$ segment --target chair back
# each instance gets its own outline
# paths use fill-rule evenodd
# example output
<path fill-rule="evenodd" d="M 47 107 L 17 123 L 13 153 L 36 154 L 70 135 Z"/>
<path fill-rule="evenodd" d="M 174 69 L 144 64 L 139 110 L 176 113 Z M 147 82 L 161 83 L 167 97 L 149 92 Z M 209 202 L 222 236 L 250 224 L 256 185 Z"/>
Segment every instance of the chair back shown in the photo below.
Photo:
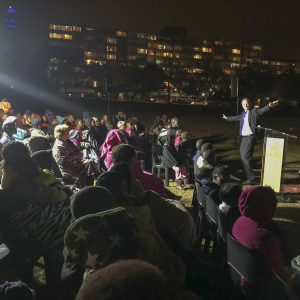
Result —
<path fill-rule="evenodd" d="M 242 245 L 227 232 L 227 248 L 228 264 L 230 268 L 233 283 L 236 287 L 240 287 L 240 279 L 243 278 L 247 281 L 247 286 L 253 288 L 253 297 L 257 300 L 264 300 L 268 299 L 277 300 L 296 300 L 294 291 L 283 282 L 274 272 L 263 267 L 259 261 L 254 256 L 251 251 Z"/>
<path fill-rule="evenodd" d="M 248 283 L 254 282 L 257 277 L 258 272 L 259 274 L 259 269 L 255 260 L 250 252 L 250 250 L 243 246 L 228 233 L 227 234 L 227 256 L 228 264 L 230 267 L 232 275 L 239 275 L 238 281 L 236 282 L 237 276 L 233 276 L 233 282 L 235 286 L 240 287 L 240 277 L 244 278 Z"/>
<path fill-rule="evenodd" d="M 196 183 L 197 199 L 198 204 L 205 209 L 206 209 L 206 196 L 203 191 L 201 186 L 197 181 Z"/>
<path fill-rule="evenodd" d="M 195 184 L 193 191 L 192 201 L 192 205 L 194 208 L 198 208 L 197 195 L 197 188 Z"/>
<path fill-rule="evenodd" d="M 216 225 L 217 225 L 218 221 L 218 208 L 217 204 L 211 199 L 212 198 L 206 197 L 206 214 L 209 219 Z"/>
<path fill-rule="evenodd" d="M 152 146 L 152 164 L 155 165 L 162 165 L 162 146 L 159 141 L 155 141 Z"/>
<path fill-rule="evenodd" d="M 219 235 L 223 242 L 226 242 L 227 236 L 227 229 L 225 217 L 223 213 L 218 209 L 218 219 L 217 224 L 218 228 L 217 230 Z"/>

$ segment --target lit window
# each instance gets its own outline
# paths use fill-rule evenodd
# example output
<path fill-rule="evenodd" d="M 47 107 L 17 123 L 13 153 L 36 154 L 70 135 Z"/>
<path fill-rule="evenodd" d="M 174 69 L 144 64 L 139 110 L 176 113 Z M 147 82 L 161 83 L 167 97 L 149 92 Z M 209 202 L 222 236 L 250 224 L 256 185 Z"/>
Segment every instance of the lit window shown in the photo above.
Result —
<path fill-rule="evenodd" d="M 223 72 L 227 75 L 231 75 L 233 71 L 229 69 L 224 69 Z"/>
<path fill-rule="evenodd" d="M 147 35 L 144 33 L 139 33 L 138 32 L 137 37 L 142 39 L 147 38 Z"/>
<path fill-rule="evenodd" d="M 164 81 L 164 83 L 163 83 L 165 87 L 174 88 L 174 84 L 172 84 L 172 83 L 168 81 Z"/>
<path fill-rule="evenodd" d="M 81 27 L 77 26 L 68 26 L 60 25 L 50 24 L 49 27 L 50 29 L 60 31 L 66 31 L 70 32 L 75 31 L 79 31 L 77 30 L 73 30 L 74 27 L 74 29 L 76 28 L 78 29 L 79 27 L 81 32 Z"/>
<path fill-rule="evenodd" d="M 60 61 L 58 58 L 50 58 L 49 62 L 53 64 L 57 64 L 61 62 Z"/>
<path fill-rule="evenodd" d="M 162 56 L 168 58 L 172 58 L 173 54 L 172 56 L 172 53 L 168 52 L 163 52 Z"/>
<path fill-rule="evenodd" d="M 200 47 L 194 47 L 194 51 L 198 52 L 199 50 L 200 52 Z"/>
<path fill-rule="evenodd" d="M 196 60 L 202 59 L 202 56 L 199 54 L 195 54 L 194 57 L 194 59 L 198 59 Z"/>
<path fill-rule="evenodd" d="M 137 50 L 138 55 L 139 54 L 147 54 L 147 49 L 139 48 Z"/>
<path fill-rule="evenodd" d="M 101 66 L 105 65 L 106 62 L 102 60 L 86 59 L 85 62 L 88 66 L 91 65 L 96 65 Z"/>
<path fill-rule="evenodd" d="M 126 32 L 122 31 L 116 31 L 116 35 L 119 37 L 126 37 L 127 36 Z"/>
<path fill-rule="evenodd" d="M 166 45 L 161 44 L 157 44 L 157 49 L 164 50 L 166 47 Z"/>
<path fill-rule="evenodd" d="M 136 56 L 132 55 L 129 55 L 128 58 L 130 60 L 136 60 Z"/>
<path fill-rule="evenodd" d="M 155 56 L 155 52 L 152 50 L 148 50 L 147 53 L 148 56 Z"/>
<path fill-rule="evenodd" d="M 175 58 L 179 59 L 180 58 L 180 54 L 176 53 L 175 55 L 174 53 Z"/>
<path fill-rule="evenodd" d="M 222 41 L 216 41 L 214 42 L 216 46 L 222 46 L 223 45 Z"/>
<path fill-rule="evenodd" d="M 116 60 L 116 54 L 107 54 L 107 59 L 110 60 Z"/>
<path fill-rule="evenodd" d="M 157 44 L 152 42 L 148 42 L 148 48 L 156 48 L 157 46 Z"/>
<path fill-rule="evenodd" d="M 72 27 L 70 26 L 60 26 L 60 29 L 58 30 L 65 31 L 72 31 Z"/>
<path fill-rule="evenodd" d="M 212 52 L 212 48 L 204 47 L 202 48 L 202 52 L 207 53 L 211 53 Z"/>
<path fill-rule="evenodd" d="M 267 60 L 262 60 L 262 64 L 266 64 L 265 65 L 269 64 L 269 61 Z"/>
<path fill-rule="evenodd" d="M 198 68 L 194 68 L 193 71 L 193 73 L 201 73 L 202 70 Z"/>
<path fill-rule="evenodd" d="M 117 42 L 118 41 L 114 38 L 107 38 L 107 40 L 106 40 L 108 44 L 116 44 Z"/>
<path fill-rule="evenodd" d="M 241 50 L 239 49 L 232 49 L 232 54 L 241 54 Z"/>
<path fill-rule="evenodd" d="M 107 46 L 107 50 L 106 48 L 107 52 L 116 52 L 116 46 Z"/>
<path fill-rule="evenodd" d="M 50 33 L 49 36 L 52 39 L 61 39 L 68 40 L 72 40 L 72 38 L 73 38 L 71 34 L 62 34 L 54 33 Z"/>
<path fill-rule="evenodd" d="M 261 51 L 262 49 L 263 48 L 259 45 L 253 45 L 252 48 L 254 50 Z"/>
<path fill-rule="evenodd" d="M 89 51 L 86 51 L 85 54 L 86 57 L 93 57 L 94 55 L 94 53 Z"/>
<path fill-rule="evenodd" d="M 198 73 L 198 74 L 202 72 L 202 69 L 196 68 L 188 68 L 186 69 L 185 69 L 188 73 L 193 74 Z"/>
<path fill-rule="evenodd" d="M 148 39 L 151 40 L 156 40 L 157 38 L 157 36 L 155 35 L 148 35 Z"/>
<path fill-rule="evenodd" d="M 72 28 L 74 32 L 81 32 L 81 27 L 79 26 L 73 26 L 73 28 Z"/>
<path fill-rule="evenodd" d="M 240 57 L 232 57 L 232 61 L 239 62 L 240 61 Z"/>

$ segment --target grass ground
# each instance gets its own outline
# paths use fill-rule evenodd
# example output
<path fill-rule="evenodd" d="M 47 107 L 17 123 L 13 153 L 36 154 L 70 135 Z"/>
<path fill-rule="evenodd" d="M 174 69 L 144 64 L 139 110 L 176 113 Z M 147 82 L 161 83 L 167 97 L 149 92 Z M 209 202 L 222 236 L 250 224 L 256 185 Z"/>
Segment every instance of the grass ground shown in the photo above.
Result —
<path fill-rule="evenodd" d="M 189 132 L 193 138 L 204 138 L 213 143 L 216 150 L 219 161 L 229 166 L 234 176 L 241 179 L 242 174 L 239 156 L 238 142 L 235 144 L 235 124 L 227 122 L 221 118 L 223 112 L 212 112 L 200 110 L 198 107 L 185 109 L 185 108 L 174 109 L 174 106 L 154 107 L 149 107 L 124 104 L 114 107 L 114 111 L 124 111 L 130 116 L 137 116 L 148 128 L 156 116 L 166 114 L 180 117 L 181 127 Z M 274 219 L 281 227 L 290 245 L 291 251 L 291 256 L 297 256 L 300 252 L 300 241 L 299 237 L 300 229 L 300 202 L 295 203 L 279 203 L 276 214 Z M 267 115 L 263 118 L 263 126 L 286 132 L 300 137 L 300 122 L 296 115 L 291 116 L 286 113 L 278 113 Z M 297 178 L 297 172 L 300 168 L 300 148 L 299 139 L 290 139 L 288 145 L 286 161 L 286 169 L 285 176 L 288 183 L 298 183 Z M 178 195 L 182 196 L 181 202 L 190 208 L 192 197 L 192 190 L 182 191 L 176 190 L 174 182 L 171 182 L 170 190 Z M 259 177 L 260 173 L 262 150 L 262 143 L 260 142 L 256 147 L 254 156 L 256 169 L 258 170 L 256 175 Z M 93 109 L 93 111 L 100 111 L 100 109 Z M 228 111 L 226 115 L 231 115 Z M 102 113 L 106 110 L 102 109 Z"/>
<path fill-rule="evenodd" d="M 235 141 L 235 124 L 222 120 L 221 114 L 214 113 L 193 112 L 178 114 L 183 129 L 189 131 L 192 137 L 197 138 L 204 138 L 213 143 L 217 154 L 218 159 L 220 162 L 229 166 L 232 174 L 238 178 L 242 178 L 242 167 L 239 158 L 239 150 L 238 141 Z M 293 203 L 279 202 L 277 210 L 274 219 L 281 227 L 289 243 L 292 257 L 300 254 L 300 241 L 299 237 L 300 229 L 300 201 Z M 287 144 L 284 177 L 287 184 L 293 184 L 300 189 L 297 172 L 300 170 L 300 146 L 299 139 L 289 139 Z M 288 133 L 296 136 L 300 136 L 300 124 L 299 119 L 295 116 L 283 115 L 279 114 L 273 115 L 266 115 L 263 119 L 263 126 Z M 179 191 L 175 188 L 175 183 L 171 181 L 170 188 L 175 194 L 182 196 L 181 200 L 187 207 L 191 206 L 192 194 L 193 190 Z M 262 151 L 262 139 L 256 146 L 254 156 L 256 175 L 259 182 L 260 174 Z M 299 199 L 300 194 L 292 194 L 293 199 Z"/>

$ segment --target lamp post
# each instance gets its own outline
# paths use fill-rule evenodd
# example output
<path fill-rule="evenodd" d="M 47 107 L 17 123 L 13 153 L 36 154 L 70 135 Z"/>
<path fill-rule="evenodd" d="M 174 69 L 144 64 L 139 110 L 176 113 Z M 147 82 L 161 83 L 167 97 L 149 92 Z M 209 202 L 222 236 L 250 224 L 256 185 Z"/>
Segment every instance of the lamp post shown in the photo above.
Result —
<path fill-rule="evenodd" d="M 240 114 L 239 113 L 239 79 L 237 73 L 238 72 L 234 69 L 231 69 L 231 98 L 236 99 L 236 115 Z M 236 123 L 235 134 L 235 144 L 237 144 L 238 140 L 239 131 L 239 127 L 238 123 Z"/>
<path fill-rule="evenodd" d="M 109 85 L 108 81 L 109 81 L 107 74 L 105 77 L 104 84 L 104 91 L 106 95 L 107 109 L 107 113 L 109 119 L 110 109 L 110 98 L 109 89 Z"/>

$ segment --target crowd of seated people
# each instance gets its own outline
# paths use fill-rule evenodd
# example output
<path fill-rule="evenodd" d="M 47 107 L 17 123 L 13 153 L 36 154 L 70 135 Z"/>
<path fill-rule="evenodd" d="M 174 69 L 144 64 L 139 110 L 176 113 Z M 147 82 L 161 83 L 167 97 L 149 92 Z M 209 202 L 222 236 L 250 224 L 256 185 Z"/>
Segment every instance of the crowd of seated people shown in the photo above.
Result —
<path fill-rule="evenodd" d="M 252 186 L 242 189 L 241 183 L 232 180 L 227 166 L 223 166 L 218 163 L 213 155 L 213 159 L 207 159 L 206 152 L 212 153 L 212 145 L 201 140 L 196 142 L 196 152 L 194 158 L 195 182 L 201 190 L 201 194 L 205 197 L 205 206 L 208 206 L 208 202 L 213 201 L 216 208 L 216 213 L 221 215 L 220 219 L 213 220 L 217 223 L 221 222 L 222 229 L 226 232 L 241 245 L 250 251 L 254 259 L 258 264 L 260 270 L 255 280 L 248 283 L 244 276 L 248 275 L 239 273 L 241 294 L 229 297 L 229 299 L 245 299 L 249 300 L 260 299 L 298 299 L 300 288 L 300 278 L 298 272 L 292 271 L 289 266 L 291 259 L 289 252 L 287 241 L 279 226 L 272 219 L 276 211 L 277 201 L 275 193 L 271 187 L 257 186 Z M 250 263 L 245 261 L 245 265 L 241 270 L 246 270 Z M 240 272 L 233 266 L 234 272 Z M 221 237 L 226 241 L 226 235 Z M 215 230 L 218 234 L 219 228 Z M 239 255 L 236 251 L 234 255 Z M 220 251 L 224 251 L 223 247 Z"/>
<path fill-rule="evenodd" d="M 22 114 L 3 115 L 2 124 L 0 173 L 1 177 L 0 206 L 0 299 L 33 299 L 80 299 L 137 299 L 162 300 L 233 299 L 222 294 L 222 283 L 215 284 L 215 277 L 222 269 L 210 267 L 215 263 L 202 255 L 196 225 L 191 213 L 164 185 L 162 179 L 150 172 L 154 146 L 159 145 L 161 162 L 174 171 L 174 179 L 178 189 L 189 189 L 196 183 L 207 197 L 207 201 L 213 201 L 226 221 L 226 230 L 244 246 L 257 253 L 266 267 L 274 269 L 286 283 L 297 289 L 297 280 L 284 269 L 283 240 L 280 229 L 271 220 L 277 205 L 270 188 L 256 187 L 243 191 L 239 183 L 231 181 L 228 167 L 219 165 L 212 145 L 203 139 L 196 141 L 190 140 L 188 132 L 181 130 L 178 117 L 169 118 L 165 115 L 156 119 L 148 132 L 136 117 L 129 118 L 121 111 L 111 119 L 106 115 L 100 118 L 91 117 L 87 111 L 77 120 L 74 115 L 60 116 L 48 111 L 43 115 L 26 112 Z M 41 265 L 45 274 L 45 282 L 43 288 L 35 281 L 33 268 L 37 264 Z M 249 299 L 254 299 L 251 290 L 256 288 L 241 279 L 241 289 Z M 260 200 L 262 205 L 257 213 Z M 224 270 L 224 276 L 230 276 Z M 274 253 L 268 257 L 267 252 Z"/>

